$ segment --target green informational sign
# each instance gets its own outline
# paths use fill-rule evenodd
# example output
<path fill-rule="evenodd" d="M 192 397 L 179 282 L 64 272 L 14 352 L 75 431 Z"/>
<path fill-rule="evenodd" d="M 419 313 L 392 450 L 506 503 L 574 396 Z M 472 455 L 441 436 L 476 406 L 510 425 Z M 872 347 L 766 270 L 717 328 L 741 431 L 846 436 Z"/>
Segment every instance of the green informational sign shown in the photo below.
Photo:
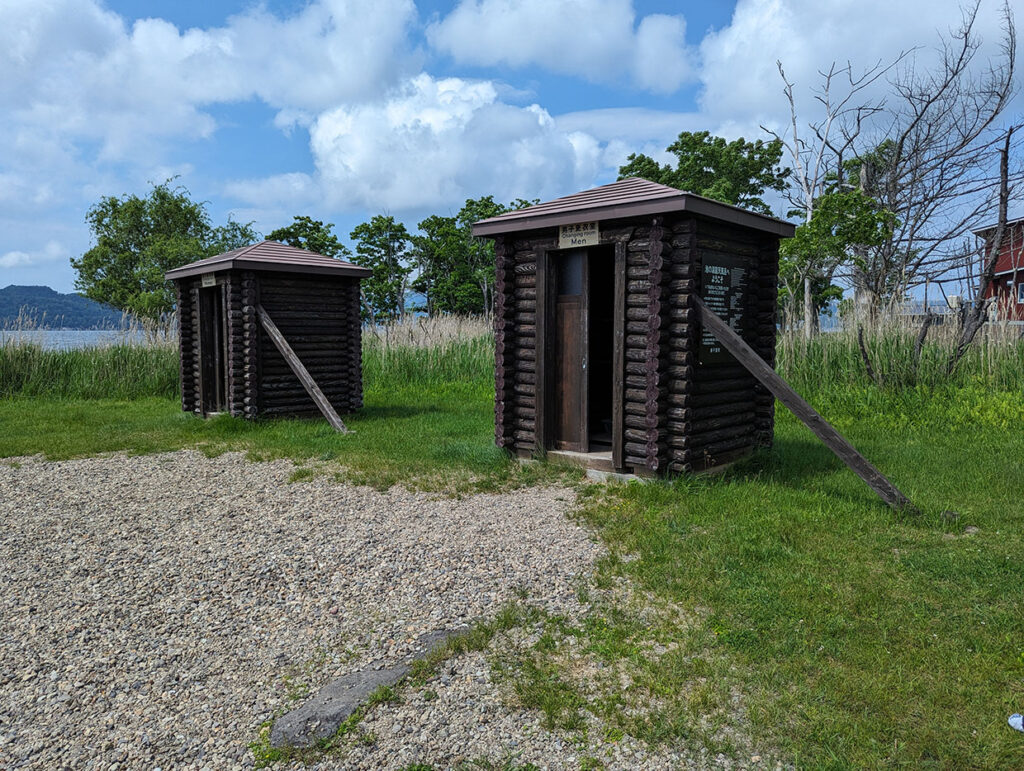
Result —
<path fill-rule="evenodd" d="M 702 268 L 701 297 L 710 310 L 729 325 L 740 336 L 745 335 L 742 325 L 747 305 L 748 270 L 746 260 L 737 256 L 718 255 L 704 257 Z M 702 328 L 699 357 L 700 363 L 722 363 L 734 361 L 733 357 L 712 334 Z"/>

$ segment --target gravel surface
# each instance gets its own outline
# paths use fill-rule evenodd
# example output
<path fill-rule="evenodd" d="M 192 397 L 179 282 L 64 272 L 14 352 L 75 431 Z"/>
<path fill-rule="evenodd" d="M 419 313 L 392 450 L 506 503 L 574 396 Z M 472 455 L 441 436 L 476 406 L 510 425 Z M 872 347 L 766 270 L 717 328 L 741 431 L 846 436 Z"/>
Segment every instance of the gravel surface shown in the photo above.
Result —
<path fill-rule="evenodd" d="M 170 454 L 48 462 L 35 458 L 0 463 L 0 768 L 233 768 L 253 765 L 249 744 L 261 725 L 304 693 L 355 669 L 394 663 L 410 652 L 412 642 L 424 632 L 453 627 L 494 614 L 501 604 L 522 592 L 552 612 L 575 614 L 579 609 L 574 587 L 602 551 L 587 532 L 564 517 L 574 493 L 560 489 L 535 489 L 449 500 L 395 488 L 385 493 L 319 479 L 288 484 L 291 462 L 250 463 L 235 453 L 211 459 L 190 450 Z M 482 756 L 499 762 L 510 753 L 545 768 L 579 768 L 579 748 L 540 728 L 538 714 L 508 707 L 481 653 L 451 659 L 431 686 L 433 698 L 414 691 L 401 703 L 374 708 L 360 728 L 375 740 L 318 763 L 323 768 L 400 768 L 414 761 L 446 766 Z M 683 757 L 648 757 L 627 741 L 617 744 L 608 767 L 672 767 Z"/>

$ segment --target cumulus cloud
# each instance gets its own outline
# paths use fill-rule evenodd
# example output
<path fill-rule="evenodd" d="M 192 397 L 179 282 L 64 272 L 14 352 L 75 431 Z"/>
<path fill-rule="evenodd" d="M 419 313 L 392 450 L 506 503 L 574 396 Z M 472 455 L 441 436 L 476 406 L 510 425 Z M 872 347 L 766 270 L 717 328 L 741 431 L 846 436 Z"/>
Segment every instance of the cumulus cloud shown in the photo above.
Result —
<path fill-rule="evenodd" d="M 878 63 L 888 64 L 903 51 L 912 52 L 922 69 L 935 65 L 940 35 L 946 36 L 962 22 L 962 11 L 957 3 L 939 4 L 924 0 L 909 0 L 897 3 L 879 0 L 822 5 L 818 0 L 738 0 L 729 26 L 707 34 L 700 45 L 702 93 L 699 104 L 709 128 L 721 127 L 734 133 L 759 134 L 760 123 L 781 129 L 789 118 L 776 61 L 782 61 L 788 78 L 795 83 L 799 110 L 808 116 L 816 112 L 813 90 L 821 85 L 820 73 L 834 62 L 841 68 L 849 63 L 858 74 Z M 1000 37 L 1000 3 L 984 3 L 980 9 L 975 30 L 984 42 L 981 63 L 995 53 Z M 888 88 L 884 78 L 871 93 L 881 98 Z"/>
<path fill-rule="evenodd" d="M 56 241 L 50 241 L 40 250 L 28 252 L 15 250 L 0 254 L 0 268 L 16 268 L 31 267 L 68 259 L 69 255 L 68 251 Z"/>
<path fill-rule="evenodd" d="M 474 65 L 524 67 L 535 65 L 556 72 L 601 82 L 631 82 L 647 91 L 673 93 L 691 77 L 691 55 L 685 44 L 685 18 L 679 15 L 651 14 L 637 22 L 632 0 L 462 0 L 454 10 L 428 27 L 426 36 L 434 48 L 450 55 L 458 63 Z"/>
<path fill-rule="evenodd" d="M 0 106 L 12 112 L 23 130 L 52 140 L 91 139 L 101 142 L 103 158 L 122 159 L 133 146 L 148 150 L 147 140 L 156 137 L 207 137 L 215 128 L 215 121 L 203 108 L 211 104 L 258 98 L 292 116 L 307 110 L 320 110 L 341 101 L 366 98 L 397 79 L 412 60 L 405 34 L 416 13 L 412 0 L 323 0 L 309 4 L 293 17 L 279 18 L 258 7 L 229 19 L 223 28 L 179 30 L 165 19 L 140 19 L 129 30 L 122 19 L 93 0 L 9 0 L 0 6 Z"/>
<path fill-rule="evenodd" d="M 233 184 L 232 192 L 252 204 L 266 206 L 295 190 L 307 196 L 315 183 L 323 197 L 337 207 L 398 211 L 460 205 L 466 198 L 493 193 L 498 199 L 558 195 L 590 184 L 597 173 L 601 149 L 598 140 L 582 131 L 560 129 L 547 111 L 536 105 L 521 107 L 502 102 L 493 83 L 455 78 L 436 79 L 422 72 L 384 99 L 374 102 L 336 107 L 321 114 L 310 127 L 311 146 L 317 171 L 315 177 L 287 175 Z"/>

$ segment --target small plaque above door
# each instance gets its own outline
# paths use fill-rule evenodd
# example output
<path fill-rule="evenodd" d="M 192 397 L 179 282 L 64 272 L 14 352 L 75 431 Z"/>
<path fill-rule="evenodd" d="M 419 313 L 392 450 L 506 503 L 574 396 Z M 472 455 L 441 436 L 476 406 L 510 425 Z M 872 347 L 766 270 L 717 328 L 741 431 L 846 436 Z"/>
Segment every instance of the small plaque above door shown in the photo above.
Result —
<path fill-rule="evenodd" d="M 202 274 L 201 279 L 201 286 L 204 288 L 212 287 L 216 285 L 216 278 L 215 274 L 211 273 Z"/>
<path fill-rule="evenodd" d="M 558 248 L 563 249 L 578 247 L 595 246 L 599 244 L 599 231 L 598 222 L 579 223 L 560 226 Z"/>

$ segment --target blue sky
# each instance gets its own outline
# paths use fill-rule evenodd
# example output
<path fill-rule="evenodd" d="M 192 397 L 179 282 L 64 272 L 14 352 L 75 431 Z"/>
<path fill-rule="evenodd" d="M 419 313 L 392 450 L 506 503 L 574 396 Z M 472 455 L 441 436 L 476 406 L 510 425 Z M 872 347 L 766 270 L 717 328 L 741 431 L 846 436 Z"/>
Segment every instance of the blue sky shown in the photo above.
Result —
<path fill-rule="evenodd" d="M 940 33 L 956 25 L 961 15 L 954 1 L 808 0 L 670 1 L 612 0 L 276 0 L 270 1 L 2 0 L 0 15 L 0 284 L 43 284 L 71 292 L 75 277 L 68 261 L 91 246 L 84 213 L 102 196 L 146 192 L 150 184 L 176 175 L 196 199 L 206 201 L 215 225 L 231 216 L 267 233 L 300 213 L 333 222 L 344 241 L 355 225 L 380 212 L 394 214 L 411 228 L 427 214 L 455 212 L 467 197 L 550 198 L 611 181 L 630 151 L 659 155 L 681 130 L 706 130 L 728 137 L 763 138 L 762 125 L 784 133 L 789 114 L 775 62 L 781 60 L 794 83 L 800 115 L 814 120 L 816 73 L 835 61 L 863 68 L 917 46 L 926 64 Z M 989 47 L 998 40 L 998 3 L 983 1 L 977 30 Z"/>

